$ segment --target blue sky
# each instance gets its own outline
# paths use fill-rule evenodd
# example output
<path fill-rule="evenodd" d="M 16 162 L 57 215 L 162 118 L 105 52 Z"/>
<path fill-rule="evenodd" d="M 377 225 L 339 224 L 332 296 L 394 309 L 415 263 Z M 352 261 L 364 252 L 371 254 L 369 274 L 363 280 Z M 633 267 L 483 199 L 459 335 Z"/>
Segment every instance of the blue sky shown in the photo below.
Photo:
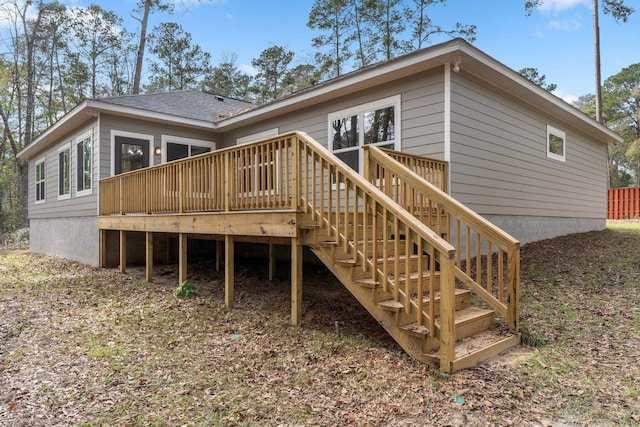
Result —
<path fill-rule="evenodd" d="M 535 67 L 547 77 L 547 81 L 558 85 L 557 95 L 568 100 L 594 91 L 593 38 L 591 0 L 545 0 L 542 7 L 529 17 L 525 17 L 523 0 L 448 0 L 445 6 L 431 7 L 430 18 L 442 27 L 452 27 L 456 21 L 477 26 L 477 38 L 474 45 L 501 62 L 516 70 L 526 67 Z M 248 70 L 252 59 L 258 57 L 261 51 L 273 44 L 281 45 L 295 52 L 295 60 L 301 62 L 312 57 L 315 51 L 310 44 L 314 34 L 306 25 L 313 0 L 205 0 L 199 4 L 196 0 L 175 0 L 178 8 L 173 15 L 156 14 L 151 17 L 149 29 L 163 20 L 179 22 L 185 30 L 191 33 L 194 41 L 212 54 L 213 62 L 217 63 L 225 50 L 238 54 L 237 65 Z M 600 15 L 603 79 L 640 60 L 640 0 L 626 0 L 627 4 L 638 9 L 626 24 L 618 24 L 610 16 Z M 129 17 L 137 0 L 65 0 L 65 4 L 84 6 L 94 2 L 106 9 L 113 10 L 125 18 L 125 24 L 130 31 L 137 31 L 137 22 Z M 446 39 L 433 39 L 438 43 Z"/>

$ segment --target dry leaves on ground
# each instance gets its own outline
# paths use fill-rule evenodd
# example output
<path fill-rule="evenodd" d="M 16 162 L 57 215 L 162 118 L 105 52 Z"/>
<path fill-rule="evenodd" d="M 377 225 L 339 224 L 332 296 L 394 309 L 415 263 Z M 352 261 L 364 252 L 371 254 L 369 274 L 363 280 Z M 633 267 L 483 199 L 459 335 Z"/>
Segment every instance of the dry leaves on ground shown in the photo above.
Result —
<path fill-rule="evenodd" d="M 289 326 L 290 295 L 288 266 L 279 266 L 280 275 L 272 282 L 267 281 L 266 261 L 240 262 L 236 274 L 236 309 L 224 310 L 223 275 L 204 262 L 189 265 L 189 281 L 194 284 L 194 294 L 185 300 L 175 298 L 175 266 L 157 266 L 155 284 L 144 283 L 141 269 L 124 276 L 112 270 L 99 270 L 60 259 L 9 249 L 0 252 L 0 425 L 18 426 L 87 425 L 97 426 L 184 425 L 607 425 L 640 423 L 639 347 L 640 337 L 640 235 L 637 229 L 604 231 L 563 237 L 525 246 L 522 251 L 522 322 L 526 339 L 538 348 L 523 346 L 480 366 L 447 376 L 409 358 L 323 267 L 306 267 L 303 326 Z"/>

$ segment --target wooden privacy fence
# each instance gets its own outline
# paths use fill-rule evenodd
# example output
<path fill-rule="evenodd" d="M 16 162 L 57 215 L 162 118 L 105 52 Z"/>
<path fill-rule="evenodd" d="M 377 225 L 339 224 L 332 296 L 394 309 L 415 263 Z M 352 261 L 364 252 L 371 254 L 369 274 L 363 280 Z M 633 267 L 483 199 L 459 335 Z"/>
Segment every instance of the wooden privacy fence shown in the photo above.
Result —
<path fill-rule="evenodd" d="M 608 190 L 608 219 L 630 219 L 640 217 L 640 187 L 636 187 L 634 188 L 616 188 Z"/>

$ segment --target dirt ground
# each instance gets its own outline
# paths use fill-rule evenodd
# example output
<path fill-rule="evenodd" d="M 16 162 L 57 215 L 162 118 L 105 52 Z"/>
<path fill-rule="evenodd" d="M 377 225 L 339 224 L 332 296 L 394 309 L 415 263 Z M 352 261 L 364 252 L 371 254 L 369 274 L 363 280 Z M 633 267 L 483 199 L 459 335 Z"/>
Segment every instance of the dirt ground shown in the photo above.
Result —
<path fill-rule="evenodd" d="M 0 426 L 68 426 L 333 425 L 572 426 L 595 425 L 640 425 L 640 225 L 614 225 L 606 231 L 567 236 L 530 244 L 521 249 L 521 320 L 525 344 L 474 368 L 448 376 L 408 357 L 373 319 L 323 267 L 305 268 L 304 318 L 301 327 L 289 326 L 289 266 L 279 264 L 276 280 L 268 282 L 266 260 L 239 260 L 236 275 L 236 309 L 224 310 L 223 275 L 203 261 L 189 265 L 189 280 L 194 292 L 184 300 L 175 297 L 175 266 L 157 266 L 155 284 L 144 283 L 142 269 L 133 269 L 125 276 L 114 270 L 100 270 L 53 257 L 33 255 L 14 246 L 0 247 Z"/>

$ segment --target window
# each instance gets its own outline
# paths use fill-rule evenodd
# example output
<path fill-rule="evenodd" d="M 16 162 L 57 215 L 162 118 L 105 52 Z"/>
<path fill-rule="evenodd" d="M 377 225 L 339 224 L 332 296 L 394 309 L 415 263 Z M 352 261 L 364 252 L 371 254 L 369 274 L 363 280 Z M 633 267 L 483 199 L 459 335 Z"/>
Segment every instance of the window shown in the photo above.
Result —
<path fill-rule="evenodd" d="M 559 130 L 551 126 L 547 126 L 547 157 L 553 159 L 558 160 L 564 162 L 566 161 L 565 132 Z"/>
<path fill-rule="evenodd" d="M 215 149 L 215 142 L 179 137 L 163 135 L 162 138 L 162 163 L 209 152 Z"/>
<path fill-rule="evenodd" d="M 45 157 L 36 162 L 35 167 L 35 203 L 45 203 Z"/>
<path fill-rule="evenodd" d="M 117 130 L 111 130 L 111 151 L 113 154 L 111 158 L 111 175 L 123 173 L 151 166 L 153 165 L 153 143 L 154 139 L 153 135 L 149 135 L 123 131 Z"/>
<path fill-rule="evenodd" d="M 77 159 L 77 195 L 91 194 L 92 186 L 92 139 L 90 134 L 80 138 L 76 145 Z"/>
<path fill-rule="evenodd" d="M 391 149 L 400 150 L 400 95 L 373 102 L 353 108 L 329 114 L 329 128 L 328 133 L 330 150 L 339 158 L 361 174 L 363 170 L 362 152 L 361 147 L 368 144 Z"/>
<path fill-rule="evenodd" d="M 58 150 L 58 185 L 59 183 L 58 199 L 65 199 L 70 197 L 71 177 L 71 148 L 69 144 Z"/>

